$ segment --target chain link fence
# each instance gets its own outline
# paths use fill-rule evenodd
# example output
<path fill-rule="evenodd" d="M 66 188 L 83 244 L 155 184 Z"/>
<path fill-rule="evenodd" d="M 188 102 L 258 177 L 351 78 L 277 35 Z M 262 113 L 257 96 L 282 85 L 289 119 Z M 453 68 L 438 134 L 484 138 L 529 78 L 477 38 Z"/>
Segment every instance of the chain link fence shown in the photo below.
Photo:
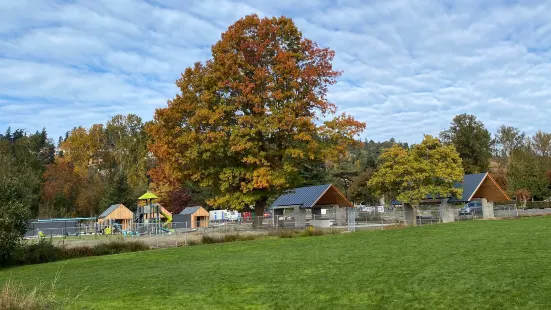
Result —
<path fill-rule="evenodd" d="M 197 242 L 205 235 L 241 234 L 266 235 L 282 230 L 294 231 L 307 229 L 311 226 L 315 229 L 332 230 L 342 232 L 350 232 L 362 230 L 385 229 L 406 224 L 404 208 L 400 206 L 385 207 L 381 206 L 373 207 L 360 206 L 355 208 L 347 208 L 345 213 L 334 208 L 326 209 L 322 212 L 309 210 L 298 215 L 294 210 L 285 210 L 283 214 L 272 216 L 239 218 L 234 220 L 201 221 L 161 223 L 157 222 L 147 223 L 132 223 L 125 228 L 119 224 L 101 225 L 92 222 L 78 223 L 71 221 L 64 223 L 57 223 L 52 227 L 46 227 L 32 223 L 26 237 L 31 240 L 47 237 L 69 246 L 90 245 L 115 239 L 120 240 L 141 240 L 154 247 L 179 246 Z M 439 205 L 421 205 L 417 211 L 416 225 L 430 225 L 442 223 Z M 507 218 L 519 216 L 519 211 L 515 204 L 503 204 L 494 206 L 494 218 Z M 483 218 L 482 211 L 477 209 L 466 211 L 463 206 L 455 206 L 455 221 L 475 220 Z"/>

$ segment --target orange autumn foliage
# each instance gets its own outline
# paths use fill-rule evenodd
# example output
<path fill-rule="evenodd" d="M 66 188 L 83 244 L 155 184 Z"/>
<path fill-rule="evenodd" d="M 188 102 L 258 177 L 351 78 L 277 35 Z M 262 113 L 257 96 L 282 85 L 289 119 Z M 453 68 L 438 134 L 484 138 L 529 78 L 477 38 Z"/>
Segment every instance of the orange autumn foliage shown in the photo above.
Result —
<path fill-rule="evenodd" d="M 331 160 L 345 153 L 349 144 L 355 142 L 354 137 L 366 128 L 364 124 L 345 114 L 335 117 L 338 108 L 326 98 L 328 86 L 334 84 L 340 73 L 332 68 L 333 51 L 304 38 L 291 19 L 285 17 L 275 18 L 261 18 L 255 15 L 250 15 L 232 24 L 212 48 L 212 59 L 186 69 L 176 84 L 181 91 L 165 108 L 157 109 L 153 121 L 147 128 L 150 139 L 149 148 L 157 160 L 157 167 L 149 173 L 158 187 L 180 184 L 186 180 L 213 190 L 216 196 L 209 201 L 211 205 L 236 209 L 254 204 L 258 214 L 262 212 L 268 198 L 287 189 L 301 184 L 300 169 L 309 162 Z"/>

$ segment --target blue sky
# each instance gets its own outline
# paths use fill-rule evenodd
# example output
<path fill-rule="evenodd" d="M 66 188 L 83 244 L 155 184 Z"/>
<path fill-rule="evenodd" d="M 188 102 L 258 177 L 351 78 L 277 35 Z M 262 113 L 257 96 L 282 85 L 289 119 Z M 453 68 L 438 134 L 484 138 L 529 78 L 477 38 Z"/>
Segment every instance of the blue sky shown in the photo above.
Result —
<path fill-rule="evenodd" d="M 0 1 L 0 130 L 4 131 L 8 126 L 34 131 L 46 127 L 54 138 L 75 126 L 104 123 L 115 114 L 134 113 L 149 121 L 156 108 L 164 106 L 177 92 L 174 82 L 185 68 L 197 61 L 204 61 L 210 57 L 210 47 L 227 27 L 242 16 L 253 13 L 263 16 L 288 16 L 294 19 L 304 36 L 336 51 L 334 67 L 344 73 L 337 84 L 330 89 L 329 98 L 341 109 L 368 124 L 363 136 L 375 140 L 385 140 L 392 137 L 409 142 L 419 142 L 423 133 L 436 134 L 447 127 L 454 115 L 461 113 L 475 114 L 493 133 L 500 124 L 513 125 L 531 134 L 539 129 L 550 131 L 551 99 L 551 1 L 352 1 L 281 0 L 277 1 L 204 1 L 159 0 L 139 1 L 119 0 L 73 1 Z"/>

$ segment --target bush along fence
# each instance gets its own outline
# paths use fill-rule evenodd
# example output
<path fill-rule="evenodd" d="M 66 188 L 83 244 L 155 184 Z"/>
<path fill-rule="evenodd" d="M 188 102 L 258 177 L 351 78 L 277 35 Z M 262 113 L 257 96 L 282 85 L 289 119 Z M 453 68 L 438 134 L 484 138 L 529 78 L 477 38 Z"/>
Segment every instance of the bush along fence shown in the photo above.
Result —
<path fill-rule="evenodd" d="M 6 264 L 7 266 L 35 264 L 51 262 L 75 258 L 106 255 L 149 250 L 151 247 L 140 241 L 129 241 L 119 240 L 102 243 L 99 243 L 93 246 L 82 246 L 70 247 L 54 245 L 51 239 L 45 238 L 36 243 L 26 244 L 21 245 L 15 250 L 11 260 Z"/>

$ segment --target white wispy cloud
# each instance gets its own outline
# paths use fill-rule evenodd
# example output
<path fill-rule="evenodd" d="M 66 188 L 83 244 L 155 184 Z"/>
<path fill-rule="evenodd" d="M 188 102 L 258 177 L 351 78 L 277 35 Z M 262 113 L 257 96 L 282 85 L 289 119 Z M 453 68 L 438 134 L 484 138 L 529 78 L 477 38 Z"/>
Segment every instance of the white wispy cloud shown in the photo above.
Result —
<path fill-rule="evenodd" d="M 364 137 L 376 140 L 395 138 L 410 142 L 420 141 L 423 133 L 436 134 L 447 127 L 454 115 L 461 113 L 476 114 L 492 132 L 501 124 L 512 125 L 531 133 L 539 129 L 551 131 L 548 119 L 551 114 L 551 19 L 551 1 L 429 1 L 323 1 L 201 0 L 185 1 L 169 0 L 40 1 L 0 1 L 0 131 L 11 125 L 32 131 L 46 127 L 54 138 L 75 126 L 102 123 L 116 113 L 135 113 L 150 121 L 156 108 L 164 106 L 177 92 L 174 82 L 189 65 L 210 58 L 210 48 L 229 25 L 244 15 L 254 13 L 264 16 L 288 16 L 293 18 L 304 36 L 336 51 L 335 68 L 344 72 L 338 84 L 330 88 L 329 98 L 345 111 L 368 124 Z"/>

